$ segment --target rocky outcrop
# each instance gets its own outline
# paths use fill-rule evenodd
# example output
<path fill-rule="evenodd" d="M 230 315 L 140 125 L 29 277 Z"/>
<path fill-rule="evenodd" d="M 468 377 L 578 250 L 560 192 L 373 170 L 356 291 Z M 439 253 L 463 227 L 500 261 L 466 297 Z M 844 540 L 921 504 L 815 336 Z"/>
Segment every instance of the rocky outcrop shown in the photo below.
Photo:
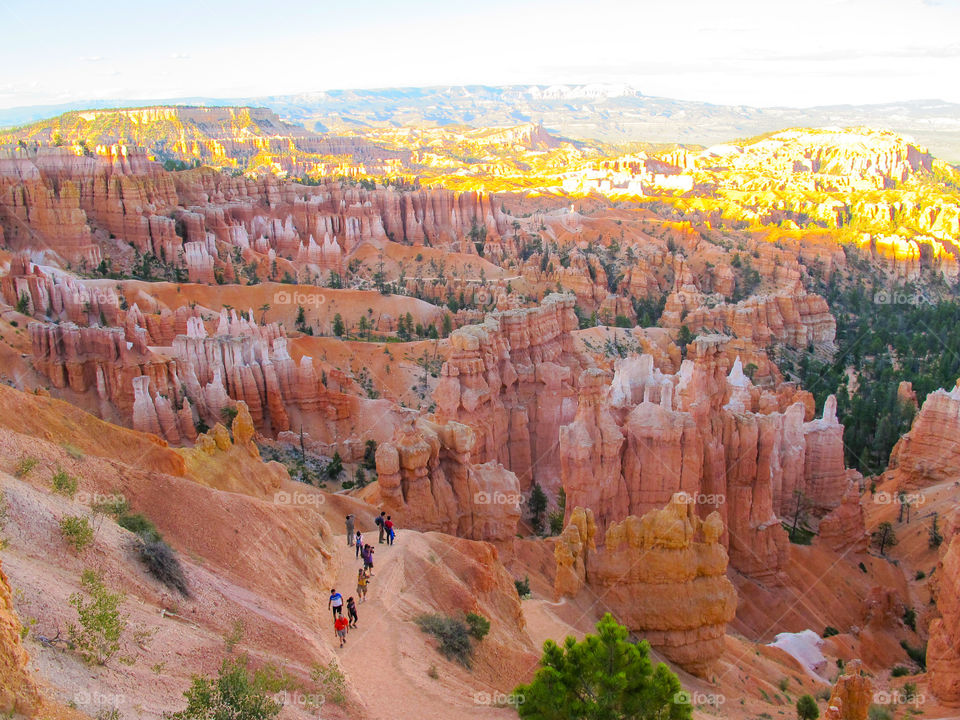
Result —
<path fill-rule="evenodd" d="M 580 360 L 574 353 L 571 331 L 577 327 L 573 296 L 553 294 L 545 298 L 539 307 L 489 314 L 482 325 L 469 326 L 453 332 L 450 337 L 452 353 L 442 367 L 440 380 L 433 394 L 439 422 L 457 421 L 474 429 L 476 441 L 471 451 L 471 460 L 477 464 L 497 460 L 514 472 L 525 491 L 534 480 L 554 492 L 559 489 L 560 465 L 557 448 L 561 426 L 571 421 L 575 413 L 576 381 L 581 367 Z"/>
<path fill-rule="evenodd" d="M 854 474 L 840 505 L 820 520 L 816 542 L 834 551 L 842 554 L 866 552 L 869 542 L 869 537 L 865 525 L 865 513 L 860 501 L 859 474 L 854 471 L 847 471 Z"/>
<path fill-rule="evenodd" d="M 960 470 L 960 449 L 956 440 L 960 435 L 960 385 L 948 392 L 942 389 L 929 393 L 909 432 L 900 439 L 891 453 L 889 472 L 896 478 L 898 489 L 916 489 L 956 479 Z"/>
<path fill-rule="evenodd" d="M 35 710 L 39 708 L 41 700 L 38 689 L 29 673 L 28 666 L 29 659 L 21 640 L 21 624 L 14 611 L 10 587 L 5 574 L 0 565 L 0 712 L 10 715 L 22 715 L 31 716 Z"/>
<path fill-rule="evenodd" d="M 863 673 L 860 660 L 851 660 L 846 662 L 843 674 L 838 677 L 827 702 L 827 708 L 823 716 L 825 720 L 867 720 L 870 708 L 874 698 L 874 692 L 872 683 L 869 677 Z"/>
<path fill-rule="evenodd" d="M 471 539 L 493 541 L 506 540 L 516 535 L 522 497 L 516 475 L 494 460 L 475 464 L 471 459 L 476 437 L 472 428 L 454 421 L 439 423 L 428 417 L 405 421 L 392 441 L 377 446 L 376 463 L 381 504 L 400 527 L 446 532 Z"/>
<path fill-rule="evenodd" d="M 720 538 L 724 528 L 719 513 L 713 512 L 702 521 L 684 495 L 675 494 L 666 508 L 649 512 L 641 517 L 631 516 L 606 528 L 603 548 L 592 553 L 592 515 L 580 508 L 575 508 L 556 548 L 558 567 L 556 590 L 562 594 L 573 594 L 579 590 L 580 567 L 585 567 L 586 582 L 620 621 L 675 663 L 694 674 L 704 674 L 722 654 L 726 624 L 735 617 L 736 591 L 725 575 L 728 559 Z"/>
<path fill-rule="evenodd" d="M 927 663 L 930 689 L 942 703 L 953 706 L 960 706 L 960 646 L 956 640 L 960 633 L 960 514 L 955 510 L 943 525 L 943 541 L 939 549 L 940 557 L 934 576 L 936 606 L 939 616 L 930 623 L 927 650 Z"/>

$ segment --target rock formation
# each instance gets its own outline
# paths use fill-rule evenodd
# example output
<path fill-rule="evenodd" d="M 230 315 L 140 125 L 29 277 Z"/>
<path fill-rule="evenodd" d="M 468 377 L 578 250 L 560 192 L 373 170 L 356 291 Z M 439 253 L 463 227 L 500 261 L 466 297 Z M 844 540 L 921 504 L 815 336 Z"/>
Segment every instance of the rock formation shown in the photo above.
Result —
<path fill-rule="evenodd" d="M 0 565 L 0 712 L 10 715 L 31 715 L 41 705 L 39 692 L 28 671 L 28 663 L 29 659 L 21 641 L 21 624 L 14 611 L 10 587 Z"/>
<path fill-rule="evenodd" d="M 439 423 L 427 417 L 402 423 L 392 442 L 379 444 L 375 453 L 381 504 L 386 511 L 397 518 L 398 526 L 445 532 L 477 540 L 505 540 L 515 536 L 519 519 L 522 497 L 516 475 L 494 460 L 478 464 L 471 461 L 476 435 L 470 427 L 454 421 Z"/>
<path fill-rule="evenodd" d="M 736 591 L 726 576 L 727 554 L 720 542 L 723 526 L 719 513 L 712 512 L 702 521 L 685 495 L 677 493 L 663 510 L 652 510 L 641 517 L 630 515 L 623 522 L 611 524 L 606 530 L 603 547 L 593 553 L 593 515 L 579 507 L 571 513 L 571 522 L 561 535 L 555 551 L 558 565 L 556 591 L 560 594 L 575 594 L 582 587 L 581 576 L 619 620 L 671 660 L 690 672 L 702 675 L 722 653 L 726 624 L 735 617 Z"/>
<path fill-rule="evenodd" d="M 909 432 L 900 439 L 891 453 L 889 472 L 897 479 L 897 489 L 916 489 L 955 479 L 960 468 L 960 445 L 956 442 L 960 434 L 960 385 L 948 392 L 942 389 L 936 390 L 928 395 L 919 413 L 915 418 Z"/>
<path fill-rule="evenodd" d="M 827 703 L 827 709 L 823 716 L 825 720 L 867 720 L 870 708 L 874 698 L 874 693 L 872 683 L 869 677 L 863 673 L 860 660 L 850 660 L 845 664 L 844 673 L 838 677 Z"/>
<path fill-rule="evenodd" d="M 936 607 L 940 617 L 930 623 L 927 650 L 927 663 L 930 689 L 942 703 L 953 706 L 960 706 L 960 645 L 956 642 L 960 632 L 960 514 L 955 510 L 943 525 L 943 541 L 940 547 L 938 565 L 933 575 L 936 579 L 935 590 Z"/>

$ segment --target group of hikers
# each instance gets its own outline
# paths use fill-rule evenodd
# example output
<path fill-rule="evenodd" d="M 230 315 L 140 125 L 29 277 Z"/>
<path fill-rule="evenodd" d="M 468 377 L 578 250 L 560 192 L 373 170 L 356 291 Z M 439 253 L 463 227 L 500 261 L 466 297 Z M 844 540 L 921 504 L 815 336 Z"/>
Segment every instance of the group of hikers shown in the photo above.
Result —
<path fill-rule="evenodd" d="M 363 566 L 358 569 L 357 584 L 357 593 L 360 603 L 366 599 L 369 578 L 373 577 L 374 549 L 372 545 L 365 543 L 361 531 L 355 528 L 355 516 L 349 513 L 346 517 L 347 545 L 355 547 L 357 559 L 363 559 Z M 335 588 L 331 588 L 328 607 L 332 611 L 335 631 L 342 648 L 346 642 L 348 628 L 357 628 L 358 614 L 355 599 L 351 596 L 344 602 L 343 596 Z M 379 529 L 379 544 L 393 545 L 396 534 L 392 518 L 383 511 L 374 521 Z M 347 610 L 347 616 L 342 615 L 344 604 Z"/>

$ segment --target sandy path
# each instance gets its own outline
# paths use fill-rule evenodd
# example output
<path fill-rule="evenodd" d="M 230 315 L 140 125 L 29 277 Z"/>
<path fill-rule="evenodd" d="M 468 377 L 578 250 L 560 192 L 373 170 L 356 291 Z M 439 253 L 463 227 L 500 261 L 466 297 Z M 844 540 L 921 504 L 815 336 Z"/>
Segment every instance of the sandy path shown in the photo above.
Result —
<path fill-rule="evenodd" d="M 418 533 L 407 531 L 403 534 L 404 544 L 389 546 L 376 543 L 374 575 L 369 582 L 367 601 L 358 604 L 358 628 L 349 630 L 346 644 L 341 650 L 332 628 L 332 616 L 328 614 L 329 633 L 323 635 L 334 649 L 348 681 L 359 689 L 365 703 L 369 720 L 449 720 L 453 718 L 517 718 L 516 713 L 510 709 L 476 705 L 473 701 L 473 690 L 455 673 L 448 672 L 440 655 L 433 649 L 417 627 L 408 621 L 409 610 L 403 594 L 409 580 L 404 573 L 404 556 L 411 544 L 420 542 Z M 337 549 L 342 565 L 337 581 L 337 590 L 346 598 L 352 596 L 357 600 L 356 583 L 357 571 L 363 562 L 355 556 L 354 548 L 345 546 L 345 537 L 337 537 Z M 438 667 L 440 678 L 430 678 L 426 669 L 432 665 Z M 376 541 L 376 533 L 369 534 Z"/>

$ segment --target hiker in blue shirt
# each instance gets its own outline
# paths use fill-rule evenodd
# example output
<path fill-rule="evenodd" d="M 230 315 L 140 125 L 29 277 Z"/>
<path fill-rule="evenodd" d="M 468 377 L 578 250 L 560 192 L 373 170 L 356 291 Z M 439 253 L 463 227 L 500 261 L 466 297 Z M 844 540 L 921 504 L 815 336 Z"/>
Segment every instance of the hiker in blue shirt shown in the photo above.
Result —
<path fill-rule="evenodd" d="M 338 616 L 342 616 L 343 600 L 343 596 L 333 588 L 331 588 L 331 593 L 328 602 L 328 609 L 332 609 L 333 617 L 335 620 Z"/>

